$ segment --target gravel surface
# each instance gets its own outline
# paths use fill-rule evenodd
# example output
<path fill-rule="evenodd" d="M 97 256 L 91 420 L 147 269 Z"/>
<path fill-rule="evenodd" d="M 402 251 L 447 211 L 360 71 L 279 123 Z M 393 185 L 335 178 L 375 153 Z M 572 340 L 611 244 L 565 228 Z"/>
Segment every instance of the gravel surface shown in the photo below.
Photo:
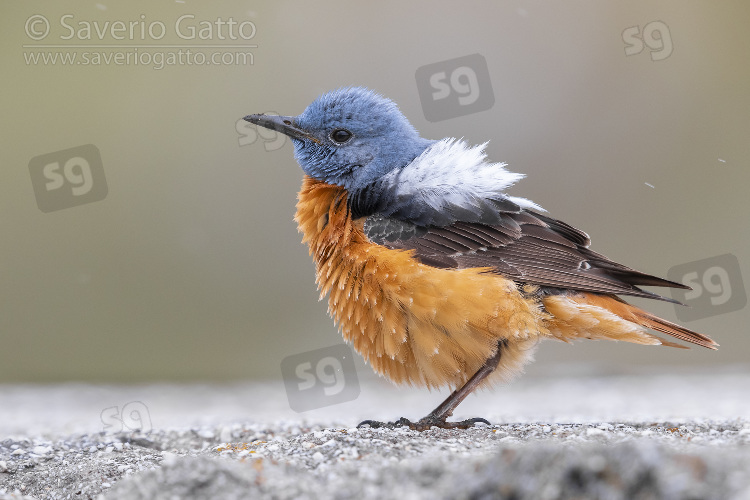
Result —
<path fill-rule="evenodd" d="M 441 399 L 441 395 L 424 391 L 400 391 L 376 381 L 364 381 L 359 400 L 301 414 L 290 412 L 284 391 L 277 383 L 212 386 L 0 386 L 0 498 L 281 498 L 473 498 L 750 499 L 750 374 L 726 373 L 717 375 L 575 378 L 542 378 L 516 383 L 493 394 L 483 393 L 467 401 L 467 410 L 456 417 L 489 416 L 494 424 L 461 431 L 354 428 L 359 418 L 418 417 Z M 113 407 L 122 408 L 138 397 L 139 421 L 148 428 L 140 432 L 103 427 Z"/>

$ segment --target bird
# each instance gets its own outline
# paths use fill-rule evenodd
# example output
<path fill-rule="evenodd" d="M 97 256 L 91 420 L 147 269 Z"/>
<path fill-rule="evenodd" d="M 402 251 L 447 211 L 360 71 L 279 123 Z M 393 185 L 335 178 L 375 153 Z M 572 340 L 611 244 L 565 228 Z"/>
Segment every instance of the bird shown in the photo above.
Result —
<path fill-rule="evenodd" d="M 341 87 L 317 97 L 298 117 L 250 113 L 243 120 L 286 135 L 293 142 L 294 156 L 305 175 L 297 199 L 295 220 L 312 257 L 321 300 L 328 295 L 328 310 L 343 336 L 377 373 L 396 384 L 451 390 L 450 396 L 424 418 L 414 422 L 403 417 L 393 422 L 366 420 L 359 426 L 464 429 L 489 421 L 481 417 L 449 422 L 455 408 L 474 390 L 509 381 L 522 372 L 541 340 L 606 339 L 640 344 L 686 347 L 658 336 L 655 332 L 710 349 L 719 347 L 710 337 L 661 318 L 625 301 L 621 295 L 678 302 L 640 287 L 649 286 L 690 289 L 685 285 L 650 275 L 618 263 L 590 249 L 590 235 L 550 215 L 535 202 L 505 192 L 525 175 L 509 171 L 506 164 L 489 161 L 485 144 L 473 145 L 451 136 L 437 141 L 423 138 L 393 101 L 365 87 Z"/>

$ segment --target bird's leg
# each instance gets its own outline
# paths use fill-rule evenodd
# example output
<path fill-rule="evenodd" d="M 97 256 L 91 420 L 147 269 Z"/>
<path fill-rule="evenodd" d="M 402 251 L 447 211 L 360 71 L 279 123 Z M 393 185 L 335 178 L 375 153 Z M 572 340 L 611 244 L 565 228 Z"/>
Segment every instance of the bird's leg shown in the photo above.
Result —
<path fill-rule="evenodd" d="M 368 425 L 373 428 L 386 427 L 390 428 L 402 426 L 406 426 L 419 431 L 427 430 L 434 426 L 447 429 L 457 428 L 466 429 L 480 422 L 491 425 L 485 418 L 473 418 L 458 422 L 447 422 L 447 418 L 451 416 L 456 407 L 472 392 L 481 384 L 483 380 L 497 368 L 502 354 L 502 348 L 506 345 L 506 341 L 502 340 L 498 344 L 497 352 L 486 361 L 478 371 L 462 386 L 453 392 L 436 408 L 428 415 L 417 422 L 413 422 L 403 417 L 392 423 L 386 423 L 370 420 L 366 420 L 360 423 L 358 427 Z"/>

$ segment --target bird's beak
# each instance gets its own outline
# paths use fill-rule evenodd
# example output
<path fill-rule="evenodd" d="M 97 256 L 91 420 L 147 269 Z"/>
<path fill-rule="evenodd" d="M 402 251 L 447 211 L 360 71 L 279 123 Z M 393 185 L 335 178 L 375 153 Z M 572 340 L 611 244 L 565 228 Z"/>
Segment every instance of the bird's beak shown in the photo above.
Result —
<path fill-rule="evenodd" d="M 294 117 L 286 116 L 280 116 L 261 114 L 252 114 L 244 117 L 244 120 L 266 128 L 280 132 L 294 139 L 308 140 L 318 143 L 321 142 L 309 133 L 295 125 Z"/>

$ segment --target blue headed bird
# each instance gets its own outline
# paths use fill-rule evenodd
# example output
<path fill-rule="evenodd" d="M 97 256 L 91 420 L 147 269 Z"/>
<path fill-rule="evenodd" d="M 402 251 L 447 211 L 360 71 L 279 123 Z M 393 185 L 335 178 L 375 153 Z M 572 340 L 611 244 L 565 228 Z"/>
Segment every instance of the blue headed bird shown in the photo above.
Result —
<path fill-rule="evenodd" d="M 379 374 L 398 384 L 453 388 L 451 395 L 429 415 L 415 423 L 403 418 L 391 424 L 364 421 L 371 426 L 404 425 L 421 430 L 432 427 L 465 428 L 485 419 L 477 418 L 456 422 L 446 420 L 463 399 L 475 389 L 510 379 L 521 372 L 540 340 L 610 339 L 649 345 L 683 346 L 656 336 L 651 330 L 711 349 L 718 345 L 710 338 L 653 315 L 622 300 L 621 295 L 669 300 L 640 286 L 689 287 L 634 270 L 591 250 L 588 234 L 550 216 L 532 200 L 506 195 L 506 190 L 524 176 L 488 160 L 483 145 L 470 145 L 458 139 L 429 140 L 421 137 L 394 102 L 364 87 L 336 89 L 319 97 L 298 116 L 248 115 L 246 121 L 283 133 L 292 139 L 295 157 L 305 174 L 294 217 L 315 263 L 317 284 L 323 297 L 328 294 L 329 311 L 345 338 Z"/>

